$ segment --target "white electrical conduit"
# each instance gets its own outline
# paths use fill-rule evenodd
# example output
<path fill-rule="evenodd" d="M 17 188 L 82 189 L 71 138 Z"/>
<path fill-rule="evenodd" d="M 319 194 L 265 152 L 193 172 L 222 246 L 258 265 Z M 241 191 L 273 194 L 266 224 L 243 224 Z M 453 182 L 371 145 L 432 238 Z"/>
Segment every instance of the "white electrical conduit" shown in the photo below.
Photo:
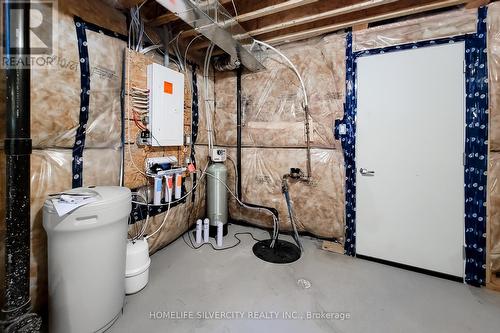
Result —
<path fill-rule="evenodd" d="M 174 52 L 174 53 L 179 61 L 182 73 L 183 72 L 185 72 L 184 61 L 182 58 L 182 56 L 179 47 L 179 38 L 184 31 L 182 29 L 176 36 L 176 37 L 169 42 L 169 47 L 167 47 L 167 51 L 170 46 L 170 44 L 172 44 L 171 46 Z"/>
<path fill-rule="evenodd" d="M 206 122 L 208 141 L 209 155 L 213 148 L 214 137 L 213 137 L 212 114 L 212 110 L 209 97 L 208 98 L 209 80 L 209 69 L 211 56 L 213 49 L 215 45 L 211 43 L 207 50 L 204 63 L 204 72 L 203 70 L 204 84 L 205 106 Z"/>
<path fill-rule="evenodd" d="M 156 45 L 152 45 L 141 50 L 140 53 L 145 54 L 156 49 L 158 49 L 164 46 L 162 45 L 164 44 L 160 44 Z"/>
<path fill-rule="evenodd" d="M 277 49 L 270 45 L 264 42 L 258 40 L 254 40 L 254 42 L 260 45 L 273 51 L 283 58 L 295 73 L 299 80 L 302 88 L 304 101 L 304 106 L 303 104 L 305 115 L 305 120 L 307 148 L 307 180 L 310 180 L 311 176 L 311 155 L 309 125 L 309 106 L 308 97 L 304 82 L 298 70 L 294 64 L 281 52 Z"/>
<path fill-rule="evenodd" d="M 203 35 L 197 35 L 188 43 L 184 53 L 184 67 L 187 68 L 187 54 L 190 47 L 195 40 L 201 37 L 203 37 Z"/>
<path fill-rule="evenodd" d="M 258 40 L 254 40 L 254 42 L 263 46 L 266 48 L 270 49 L 276 53 L 284 59 L 292 69 L 295 73 L 299 80 L 303 91 L 304 99 L 304 107 L 308 107 L 308 99 L 306 90 L 304 82 L 298 70 L 294 64 L 281 52 L 272 46 L 264 42 Z"/>

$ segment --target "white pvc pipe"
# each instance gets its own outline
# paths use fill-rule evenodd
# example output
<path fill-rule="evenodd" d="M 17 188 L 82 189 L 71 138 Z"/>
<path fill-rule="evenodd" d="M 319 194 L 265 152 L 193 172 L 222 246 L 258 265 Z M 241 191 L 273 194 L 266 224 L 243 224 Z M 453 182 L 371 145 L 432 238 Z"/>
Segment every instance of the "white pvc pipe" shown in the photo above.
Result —
<path fill-rule="evenodd" d="M 310 125 L 309 120 L 309 115 L 308 98 L 307 93 L 304 82 L 302 78 L 295 65 L 281 52 L 272 46 L 264 42 L 258 40 L 254 40 L 254 42 L 272 50 L 284 59 L 292 69 L 295 73 L 299 80 L 303 91 L 304 99 L 305 122 L 307 138 L 307 180 L 309 181 L 311 178 L 311 160 L 310 137 L 309 129 Z"/>
<path fill-rule="evenodd" d="M 269 49 L 270 49 L 279 55 L 285 60 L 295 73 L 299 80 L 303 91 L 304 97 L 304 107 L 308 107 L 308 99 L 306 90 L 304 82 L 302 78 L 295 65 L 281 52 L 272 46 L 264 42 L 258 40 L 254 40 L 255 42 L 256 43 L 261 45 Z"/>

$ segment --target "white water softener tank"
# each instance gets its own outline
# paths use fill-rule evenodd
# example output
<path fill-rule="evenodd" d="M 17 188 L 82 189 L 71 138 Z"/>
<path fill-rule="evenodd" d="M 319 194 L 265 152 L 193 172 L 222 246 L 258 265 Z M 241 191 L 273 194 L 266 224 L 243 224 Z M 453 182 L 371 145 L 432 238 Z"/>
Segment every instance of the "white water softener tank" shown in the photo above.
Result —
<path fill-rule="evenodd" d="M 62 216 L 58 215 L 50 198 L 45 202 L 43 213 L 43 226 L 47 233 L 48 249 L 49 332 L 56 333 L 102 332 L 111 326 L 120 314 L 124 303 L 125 291 L 125 273 L 128 218 L 131 211 L 131 193 L 128 188 L 113 186 L 99 186 L 91 188 L 78 188 L 65 192 L 65 194 L 87 194 L 97 197 L 96 201 L 80 207 Z"/>
<path fill-rule="evenodd" d="M 211 237 L 216 237 L 217 233 L 217 222 L 222 222 L 223 226 L 223 235 L 226 235 L 228 231 L 227 225 L 228 219 L 228 203 L 226 183 L 227 183 L 227 169 L 223 162 L 217 162 L 210 165 L 207 170 L 207 215 L 210 225 L 209 233 Z"/>

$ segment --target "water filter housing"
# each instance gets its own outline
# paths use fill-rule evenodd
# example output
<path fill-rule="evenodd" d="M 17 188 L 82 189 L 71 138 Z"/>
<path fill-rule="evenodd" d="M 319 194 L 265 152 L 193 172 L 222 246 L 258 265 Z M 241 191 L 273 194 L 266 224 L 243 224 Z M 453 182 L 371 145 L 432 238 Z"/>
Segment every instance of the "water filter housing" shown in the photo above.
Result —
<path fill-rule="evenodd" d="M 209 220 L 206 218 L 203 223 L 203 241 L 204 243 L 208 243 L 209 241 Z"/>
<path fill-rule="evenodd" d="M 125 283 L 125 291 L 127 295 L 136 293 L 142 290 L 147 284 L 149 280 L 149 269 L 151 261 L 149 254 L 149 248 L 146 238 L 133 241 L 127 241 L 126 260 Z"/>
<path fill-rule="evenodd" d="M 196 223 L 196 244 L 201 244 L 202 240 L 202 220 L 200 219 L 198 219 Z"/>
<path fill-rule="evenodd" d="M 226 183 L 227 183 L 227 169 L 224 163 L 212 163 L 207 170 L 207 216 L 210 221 L 210 237 L 216 237 L 217 233 L 217 222 L 221 222 L 223 225 L 223 235 L 227 235 L 228 209 L 228 203 Z"/>

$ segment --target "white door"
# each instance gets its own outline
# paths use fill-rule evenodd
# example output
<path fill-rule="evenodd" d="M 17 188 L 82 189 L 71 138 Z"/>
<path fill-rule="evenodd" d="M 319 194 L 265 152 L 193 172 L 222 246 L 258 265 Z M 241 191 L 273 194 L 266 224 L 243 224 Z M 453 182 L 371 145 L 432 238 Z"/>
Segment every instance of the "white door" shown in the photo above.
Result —
<path fill-rule="evenodd" d="M 356 185 L 356 250 L 358 254 L 456 276 L 463 277 L 464 201 L 464 168 L 463 164 L 465 116 L 464 43 L 455 43 L 362 57 L 357 59 L 357 111 L 356 164 L 357 168 Z"/>

